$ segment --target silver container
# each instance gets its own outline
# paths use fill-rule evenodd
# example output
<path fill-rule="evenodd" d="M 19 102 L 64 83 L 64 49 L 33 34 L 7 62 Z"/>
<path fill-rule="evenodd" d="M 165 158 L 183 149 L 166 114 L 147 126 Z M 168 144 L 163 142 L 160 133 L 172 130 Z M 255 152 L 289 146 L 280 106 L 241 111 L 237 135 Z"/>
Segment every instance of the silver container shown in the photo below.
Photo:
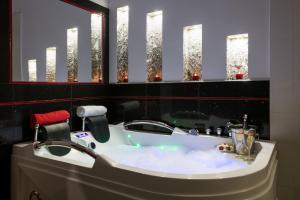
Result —
<path fill-rule="evenodd" d="M 245 130 L 243 129 L 235 128 L 231 128 L 230 131 L 232 136 L 232 140 L 235 148 L 235 152 L 240 155 L 249 155 L 249 151 L 251 155 L 252 154 L 254 150 L 255 137 L 256 133 L 254 129 Z"/>

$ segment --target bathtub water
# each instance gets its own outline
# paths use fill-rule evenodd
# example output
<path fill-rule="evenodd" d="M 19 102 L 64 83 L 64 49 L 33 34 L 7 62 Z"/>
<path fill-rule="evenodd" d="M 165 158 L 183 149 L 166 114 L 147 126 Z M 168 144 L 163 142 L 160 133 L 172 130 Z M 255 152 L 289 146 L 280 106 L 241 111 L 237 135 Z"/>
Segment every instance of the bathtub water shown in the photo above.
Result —
<path fill-rule="evenodd" d="M 231 139 L 204 135 L 196 136 L 174 134 L 170 136 L 166 135 L 152 134 L 125 130 L 122 125 L 110 125 L 111 138 L 106 144 L 98 143 L 89 132 L 85 133 L 73 133 L 71 137 L 73 141 L 87 147 L 93 142 L 97 146 L 94 150 L 98 155 L 95 159 L 74 149 L 68 154 L 62 157 L 58 157 L 50 154 L 46 147 L 34 150 L 31 143 L 16 144 L 13 149 L 12 162 L 12 200 L 27 199 L 33 191 L 38 192 L 43 200 L 89 200 L 97 198 L 108 200 L 218 200 L 241 200 L 245 199 L 258 200 L 276 200 L 276 192 L 277 151 L 275 143 L 258 141 L 256 145 L 261 148 L 254 161 L 249 163 L 236 158 L 235 154 L 221 153 L 215 149 L 218 144 L 231 142 Z"/>
<path fill-rule="evenodd" d="M 217 149 L 201 150 L 196 150 L 190 149 L 180 146 L 142 146 L 121 145 L 107 150 L 101 153 L 116 162 L 125 165 L 158 172 L 172 173 L 177 174 L 185 174 L 189 175 L 194 174 L 200 174 L 219 173 L 237 170 L 245 168 L 248 164 L 240 159 L 236 159 L 233 154 L 221 153 Z"/>

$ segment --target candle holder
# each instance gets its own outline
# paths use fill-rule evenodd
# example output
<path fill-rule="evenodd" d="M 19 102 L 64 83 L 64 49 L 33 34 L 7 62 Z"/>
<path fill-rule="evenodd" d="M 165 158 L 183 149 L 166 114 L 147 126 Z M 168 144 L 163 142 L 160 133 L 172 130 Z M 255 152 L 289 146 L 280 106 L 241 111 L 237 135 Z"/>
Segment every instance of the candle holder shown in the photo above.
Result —
<path fill-rule="evenodd" d="M 236 76 L 236 80 L 242 80 L 244 78 L 244 74 L 240 72 L 239 72 L 234 76 Z"/>
<path fill-rule="evenodd" d="M 123 79 L 124 84 L 125 83 L 128 83 L 128 76 L 126 74 Z"/>
<path fill-rule="evenodd" d="M 156 73 L 154 80 L 154 81 L 158 82 L 162 80 L 162 78 L 157 74 Z"/>
<path fill-rule="evenodd" d="M 200 76 L 196 73 L 195 72 L 192 76 L 192 80 L 195 81 L 199 81 L 200 80 Z"/>

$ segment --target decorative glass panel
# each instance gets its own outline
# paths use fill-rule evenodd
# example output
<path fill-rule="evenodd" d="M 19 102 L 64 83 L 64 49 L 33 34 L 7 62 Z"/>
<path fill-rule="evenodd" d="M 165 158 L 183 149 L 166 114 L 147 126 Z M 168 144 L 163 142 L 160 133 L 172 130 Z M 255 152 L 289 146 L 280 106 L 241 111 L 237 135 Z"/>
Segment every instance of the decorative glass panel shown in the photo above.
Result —
<path fill-rule="evenodd" d="M 35 59 L 31 60 L 28 60 L 28 69 L 29 81 L 30 81 L 34 82 L 37 81 L 37 60 Z"/>
<path fill-rule="evenodd" d="M 91 14 L 91 52 L 92 72 L 92 81 L 95 82 L 102 82 L 103 78 L 103 67 L 102 40 L 102 20 L 103 16 L 100 14 Z"/>
<path fill-rule="evenodd" d="M 67 68 L 68 72 L 67 76 L 68 82 L 77 82 L 78 80 L 78 39 L 78 28 L 72 28 L 67 30 Z"/>
<path fill-rule="evenodd" d="M 239 80 L 248 79 L 248 34 L 240 34 L 236 35 L 232 35 L 227 37 L 227 79 L 230 80 Z"/>
<path fill-rule="evenodd" d="M 128 35 L 129 29 L 128 31 L 129 21 L 129 8 L 130 7 L 126 6 L 117 9 L 117 81 L 122 83 L 123 82 L 128 82 Z"/>
<path fill-rule="evenodd" d="M 201 80 L 202 78 L 202 25 L 196 25 L 192 26 L 189 26 L 184 28 L 184 59 L 184 80 L 186 81 L 197 80 Z"/>
<path fill-rule="evenodd" d="M 46 81 L 51 82 L 55 82 L 56 78 L 56 47 L 50 47 L 46 49 Z"/>
<path fill-rule="evenodd" d="M 163 12 L 161 11 L 155 11 L 157 12 L 148 13 L 147 16 L 147 46 L 146 50 L 147 54 L 147 81 L 151 82 L 156 81 L 161 81 L 162 79 L 162 32 L 163 26 L 162 28 L 163 20 Z"/>

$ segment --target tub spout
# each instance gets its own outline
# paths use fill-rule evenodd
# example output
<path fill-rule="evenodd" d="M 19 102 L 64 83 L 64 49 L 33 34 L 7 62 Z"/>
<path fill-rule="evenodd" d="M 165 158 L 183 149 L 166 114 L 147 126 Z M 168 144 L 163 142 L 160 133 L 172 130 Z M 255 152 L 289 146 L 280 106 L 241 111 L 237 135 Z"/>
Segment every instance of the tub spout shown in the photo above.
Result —
<path fill-rule="evenodd" d="M 98 155 L 92 150 L 76 143 L 71 141 L 57 140 L 48 140 L 44 142 L 35 142 L 34 144 L 34 148 L 37 149 L 41 148 L 43 146 L 59 146 L 63 147 L 72 148 L 79 151 L 87 154 L 93 158 L 96 159 Z"/>

